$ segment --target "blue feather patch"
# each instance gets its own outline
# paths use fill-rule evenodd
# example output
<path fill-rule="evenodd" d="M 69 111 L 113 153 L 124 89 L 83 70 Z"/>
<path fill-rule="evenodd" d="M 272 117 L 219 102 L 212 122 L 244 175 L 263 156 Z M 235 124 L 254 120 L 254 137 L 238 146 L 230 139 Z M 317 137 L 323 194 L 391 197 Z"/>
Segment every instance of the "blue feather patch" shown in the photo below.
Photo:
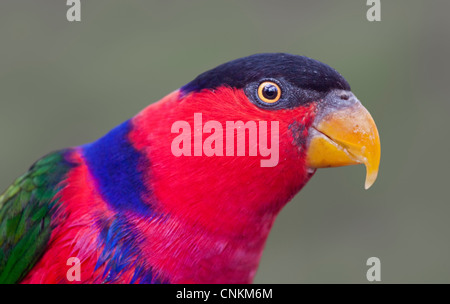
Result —
<path fill-rule="evenodd" d="M 130 141 L 128 136 L 132 128 L 132 122 L 128 120 L 111 131 L 96 142 L 83 146 L 83 154 L 90 172 L 95 179 L 100 193 L 105 201 L 116 211 L 132 211 L 146 217 L 153 217 L 154 213 L 152 209 L 152 205 L 153 201 L 147 202 L 143 202 L 143 197 L 149 198 L 153 197 L 151 189 L 148 189 L 144 183 L 142 168 L 150 168 L 150 161 L 140 152 L 135 149 Z"/>

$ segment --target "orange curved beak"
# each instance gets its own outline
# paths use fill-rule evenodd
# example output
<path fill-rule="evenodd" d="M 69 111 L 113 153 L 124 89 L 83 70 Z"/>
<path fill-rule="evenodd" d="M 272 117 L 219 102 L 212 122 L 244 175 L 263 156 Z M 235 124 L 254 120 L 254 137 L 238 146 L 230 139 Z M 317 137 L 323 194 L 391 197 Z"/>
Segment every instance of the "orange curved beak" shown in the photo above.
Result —
<path fill-rule="evenodd" d="M 319 113 L 317 121 L 311 126 L 309 146 L 307 153 L 307 165 L 311 168 L 335 167 L 360 164 L 366 165 L 366 172 L 365 189 L 370 188 L 377 178 L 381 154 L 379 134 L 373 118 L 363 105 L 355 98 L 350 104 L 343 102 L 337 106 L 335 105 L 329 108 L 325 107 L 321 116 Z"/>

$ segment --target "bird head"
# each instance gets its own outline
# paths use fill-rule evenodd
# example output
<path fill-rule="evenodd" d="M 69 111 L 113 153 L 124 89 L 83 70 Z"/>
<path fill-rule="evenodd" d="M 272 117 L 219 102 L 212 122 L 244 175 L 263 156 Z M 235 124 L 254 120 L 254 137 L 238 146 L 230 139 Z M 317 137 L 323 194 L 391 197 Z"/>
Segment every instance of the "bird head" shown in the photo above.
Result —
<path fill-rule="evenodd" d="M 294 146 L 307 150 L 306 166 L 312 169 L 318 168 L 343 166 L 357 164 L 364 164 L 367 170 L 365 188 L 367 189 L 376 181 L 380 156 L 380 145 L 378 132 L 372 117 L 351 91 L 350 85 L 337 71 L 325 64 L 306 57 L 287 54 L 259 54 L 232 61 L 200 75 L 193 81 L 182 88 L 182 93 L 201 92 L 205 90 L 216 90 L 224 87 L 239 90 L 245 93 L 248 103 L 264 111 L 287 114 L 279 116 L 290 128 Z M 249 118 L 249 113 L 241 113 L 244 120 Z"/>
<path fill-rule="evenodd" d="M 373 184 L 377 176 L 380 158 L 380 144 L 378 132 L 372 117 L 352 92 L 349 84 L 338 72 L 326 64 L 306 57 L 281 53 L 267 53 L 254 55 L 228 62 L 202 74 L 181 88 L 146 109 L 135 118 L 135 124 L 142 126 L 136 136 L 152 159 L 159 163 L 153 163 L 154 181 L 164 197 L 163 202 L 173 201 L 173 209 L 181 208 L 179 201 L 203 214 L 207 213 L 216 218 L 238 210 L 242 213 L 258 210 L 278 210 L 300 190 L 318 168 L 364 164 L 366 168 L 366 190 Z M 243 126 L 234 124 L 233 139 L 226 131 L 228 122 L 244 122 Z M 276 154 L 268 165 L 260 161 L 268 158 L 268 147 Z M 169 145 L 161 143 L 170 141 L 182 152 L 175 156 Z M 245 137 L 238 137 L 239 129 L 244 129 Z M 233 146 L 235 154 L 228 154 L 227 149 Z M 174 129 L 174 122 L 183 122 Z M 213 152 L 202 151 L 206 146 Z M 245 149 L 239 154 L 239 145 Z M 250 140 L 252 136 L 258 137 L 255 141 Z M 207 200 L 219 202 L 215 205 Z M 189 133 L 185 130 L 190 125 Z"/>

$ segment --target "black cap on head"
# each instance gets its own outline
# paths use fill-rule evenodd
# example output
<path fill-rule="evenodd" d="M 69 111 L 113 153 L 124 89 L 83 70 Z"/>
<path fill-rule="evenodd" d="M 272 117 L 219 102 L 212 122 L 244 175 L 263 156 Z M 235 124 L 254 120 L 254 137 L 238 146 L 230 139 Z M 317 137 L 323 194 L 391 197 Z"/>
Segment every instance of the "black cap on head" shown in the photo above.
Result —
<path fill-rule="evenodd" d="M 201 74 L 192 81 L 181 88 L 182 92 L 187 93 L 200 91 L 204 89 L 213 89 L 222 86 L 226 86 L 239 89 L 243 88 L 250 83 L 259 81 L 268 78 L 277 79 L 281 78 L 298 88 L 323 93 L 328 92 L 334 89 L 345 90 L 350 90 L 350 86 L 346 80 L 335 70 L 329 66 L 316 60 L 307 57 L 283 53 L 263 53 L 242 58 L 231 61 Z"/>

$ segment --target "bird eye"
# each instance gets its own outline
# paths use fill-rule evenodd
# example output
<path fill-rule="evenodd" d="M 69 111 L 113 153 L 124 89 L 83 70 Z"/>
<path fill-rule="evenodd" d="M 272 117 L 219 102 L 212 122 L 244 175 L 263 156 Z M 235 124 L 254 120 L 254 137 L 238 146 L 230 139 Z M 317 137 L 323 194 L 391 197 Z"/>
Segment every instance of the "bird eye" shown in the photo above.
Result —
<path fill-rule="evenodd" d="M 263 102 L 271 104 L 277 102 L 281 97 L 281 90 L 279 86 L 275 83 L 273 82 L 268 81 L 261 83 L 258 88 L 258 96 Z"/>

